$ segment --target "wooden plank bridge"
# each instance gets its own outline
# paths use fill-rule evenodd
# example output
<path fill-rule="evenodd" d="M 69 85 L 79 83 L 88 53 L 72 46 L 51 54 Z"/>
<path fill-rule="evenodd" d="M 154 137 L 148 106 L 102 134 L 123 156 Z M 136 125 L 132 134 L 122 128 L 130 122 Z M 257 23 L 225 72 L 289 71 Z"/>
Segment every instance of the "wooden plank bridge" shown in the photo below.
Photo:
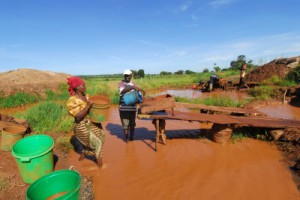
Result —
<path fill-rule="evenodd" d="M 140 105 L 142 111 L 138 116 L 139 119 L 150 119 L 154 120 L 155 124 L 156 132 L 156 139 L 155 148 L 157 151 L 157 145 L 160 137 L 162 137 L 164 143 L 165 143 L 164 128 L 160 126 L 160 122 L 164 121 L 164 125 L 166 120 L 176 120 L 193 121 L 201 123 L 208 123 L 217 124 L 226 127 L 226 126 L 237 127 L 249 127 L 264 128 L 275 129 L 296 128 L 300 128 L 300 121 L 296 120 L 283 119 L 279 118 L 274 118 L 268 117 L 261 113 L 253 109 L 233 108 L 201 105 L 182 103 L 177 102 L 168 107 L 165 103 L 161 103 L 165 100 L 162 98 L 157 100 L 153 99 L 151 101 Z M 199 113 L 192 113 L 188 112 L 174 111 L 174 107 L 183 107 L 188 108 L 199 109 Z M 162 116 L 160 113 L 159 115 L 152 111 L 160 110 L 164 107 L 166 112 Z M 151 113 L 143 112 L 144 111 L 151 111 Z M 158 109 L 156 109 L 156 105 Z"/>

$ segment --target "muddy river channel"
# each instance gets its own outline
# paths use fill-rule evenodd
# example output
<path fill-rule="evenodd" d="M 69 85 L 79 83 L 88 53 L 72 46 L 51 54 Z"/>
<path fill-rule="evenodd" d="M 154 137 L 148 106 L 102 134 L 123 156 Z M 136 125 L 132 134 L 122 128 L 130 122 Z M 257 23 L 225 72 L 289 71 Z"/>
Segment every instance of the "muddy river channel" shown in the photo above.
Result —
<path fill-rule="evenodd" d="M 171 120 L 167 120 L 166 126 L 167 144 L 158 143 L 158 151 L 155 151 L 155 129 L 151 120 L 142 120 L 138 119 L 134 141 L 124 142 L 123 132 L 120 122 L 117 106 L 111 106 L 107 113 L 107 118 L 103 124 L 106 134 L 106 139 L 104 147 L 104 166 L 99 170 L 93 161 L 86 159 L 78 162 L 79 154 L 71 150 L 68 158 L 70 164 L 84 176 L 92 177 L 94 188 L 94 196 L 96 200 L 114 200 L 118 199 L 129 200 L 135 199 L 144 200 L 164 200 L 168 199 L 189 200 L 207 199 L 228 200 L 264 200 L 268 199 L 277 200 L 293 200 L 300 199 L 300 194 L 297 188 L 296 179 L 284 161 L 284 157 L 274 144 L 268 142 L 247 138 L 237 142 L 223 145 L 211 141 L 205 138 L 200 138 L 201 129 L 207 129 L 207 125 L 194 122 Z M 272 117 L 292 119 L 300 119 L 300 108 L 285 104 L 272 104 L 258 108 L 260 111 Z M 173 95 L 194 98 L 203 98 L 205 94 L 198 91 L 188 90 L 171 90 L 148 93 L 153 95 L 168 93 Z M 244 94 L 231 93 L 223 95 L 233 95 L 237 98 L 245 98 Z"/>
<path fill-rule="evenodd" d="M 233 144 L 220 145 L 207 139 L 198 139 L 197 134 L 206 126 L 195 122 L 168 120 L 166 126 L 167 132 L 167 145 L 159 144 L 157 153 L 154 149 L 155 139 L 155 129 L 150 120 L 137 120 L 136 134 L 133 142 L 124 143 L 122 129 L 120 125 L 117 107 L 111 107 L 108 114 L 108 118 L 103 124 L 107 132 L 104 150 L 104 167 L 100 170 L 96 168 L 95 164 L 86 159 L 78 163 L 78 154 L 72 152 L 70 158 L 75 168 L 85 175 L 93 176 L 95 199 L 196 199 L 220 199 L 224 200 L 257 199 L 287 199 L 291 200 L 300 198 L 295 179 L 283 160 L 283 156 L 276 146 L 270 143 L 249 138 Z M 287 118 L 299 117 L 300 109 L 285 104 Z M 273 117 L 277 116 L 275 110 L 284 108 L 278 108 L 279 105 L 269 105 L 259 109 Z M 185 90 L 184 96 L 191 96 L 198 99 L 203 94 L 192 91 L 188 94 Z M 181 91 L 167 91 L 174 95 L 182 95 Z M 289 111 L 295 109 L 295 112 Z"/>

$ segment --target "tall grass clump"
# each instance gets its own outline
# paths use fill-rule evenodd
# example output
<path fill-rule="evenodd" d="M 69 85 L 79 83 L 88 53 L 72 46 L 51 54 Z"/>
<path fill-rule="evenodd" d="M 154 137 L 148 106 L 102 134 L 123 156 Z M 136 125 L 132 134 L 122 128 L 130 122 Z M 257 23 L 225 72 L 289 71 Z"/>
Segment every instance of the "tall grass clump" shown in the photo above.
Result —
<path fill-rule="evenodd" d="M 215 106 L 230 107 L 240 107 L 244 106 L 245 102 L 240 101 L 236 99 L 234 99 L 230 97 L 225 96 L 223 97 L 219 97 L 209 96 L 211 97 L 207 97 L 203 99 L 202 100 L 203 104 L 211 106 Z"/>
<path fill-rule="evenodd" d="M 68 114 L 67 115 L 64 111 L 64 114 L 60 122 L 58 128 L 57 126 L 56 131 L 60 132 L 64 132 L 66 133 L 70 131 L 71 130 L 74 123 L 74 118 Z"/>
<path fill-rule="evenodd" d="M 280 93 L 278 89 L 277 90 L 275 86 L 259 86 L 261 87 L 256 87 L 250 90 L 250 95 L 252 95 L 255 99 L 260 100 L 268 100 L 276 97 L 281 94 Z"/>
<path fill-rule="evenodd" d="M 10 183 L 9 178 L 5 177 L 0 177 L 0 192 L 3 192 L 7 190 L 10 185 Z"/>
<path fill-rule="evenodd" d="M 118 90 L 115 90 L 113 95 L 110 100 L 111 100 L 111 103 L 116 105 L 117 103 L 118 105 L 119 101 L 120 95 Z"/>
<path fill-rule="evenodd" d="M 59 148 L 62 152 L 67 153 L 71 150 L 74 149 L 73 146 L 70 141 L 71 137 L 69 136 L 61 136 L 59 137 L 58 137 L 55 144 L 57 148 Z"/>
<path fill-rule="evenodd" d="M 10 108 L 15 107 L 22 106 L 33 103 L 38 102 L 39 98 L 38 96 L 31 94 L 20 92 L 15 94 L 14 94 L 7 97 L 0 97 L 0 108 Z"/>
<path fill-rule="evenodd" d="M 208 79 L 206 74 L 183 74 L 181 75 L 159 75 L 147 76 L 141 79 L 134 80 L 141 89 L 148 90 L 157 89 L 169 87 L 175 87 L 179 88 L 181 87 L 188 86 L 192 87 L 192 85 L 199 82 L 199 81 L 204 79 L 204 80 Z"/>
<path fill-rule="evenodd" d="M 63 100 L 64 101 L 68 99 L 69 97 L 68 87 L 67 84 L 60 84 L 57 91 L 54 91 L 49 89 L 45 91 L 46 96 L 46 100 L 49 101 Z"/>
<path fill-rule="evenodd" d="M 232 143 L 236 143 L 241 141 L 248 136 L 246 135 L 248 134 L 241 132 L 237 133 L 233 133 L 230 139 L 230 140 Z"/>
<path fill-rule="evenodd" d="M 180 102 L 190 103 L 195 104 L 201 104 L 211 106 L 231 107 L 243 107 L 249 100 L 240 101 L 236 99 L 230 97 L 224 96 L 211 96 L 201 99 L 192 99 L 181 97 L 175 97 L 175 101 Z"/>
<path fill-rule="evenodd" d="M 119 96 L 118 89 L 118 81 L 112 80 L 114 81 L 104 81 L 104 79 L 96 78 L 90 78 L 86 80 L 87 90 L 87 94 L 89 94 L 91 96 L 97 95 L 101 95 L 105 96 L 111 100 L 109 101 L 113 104 L 116 104 L 118 101 Z"/>
<path fill-rule="evenodd" d="M 40 103 L 37 106 L 33 107 L 26 112 L 24 117 L 29 123 L 32 127 L 35 132 L 44 132 L 57 131 L 61 128 L 61 124 L 65 123 L 64 122 L 63 118 L 64 119 L 68 114 L 65 106 L 57 104 L 52 101 L 48 101 Z M 64 129 L 67 130 L 66 126 Z"/>
<path fill-rule="evenodd" d="M 287 74 L 286 79 L 294 82 L 297 84 L 299 84 L 300 82 L 300 63 L 297 67 L 292 70 Z"/>
<path fill-rule="evenodd" d="M 273 76 L 269 78 L 261 82 L 263 83 L 259 84 L 262 86 L 282 86 L 280 87 L 289 86 L 293 86 L 297 85 L 297 84 L 294 79 L 285 78 L 281 78 L 278 76 Z"/>

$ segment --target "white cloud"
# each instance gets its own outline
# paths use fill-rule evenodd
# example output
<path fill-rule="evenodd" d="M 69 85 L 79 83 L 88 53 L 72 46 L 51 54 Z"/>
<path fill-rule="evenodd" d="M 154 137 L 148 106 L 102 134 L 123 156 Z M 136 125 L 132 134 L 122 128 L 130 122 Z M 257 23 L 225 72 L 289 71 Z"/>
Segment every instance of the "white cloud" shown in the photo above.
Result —
<path fill-rule="evenodd" d="M 192 3 L 193 2 L 189 1 L 187 2 L 186 2 L 182 5 L 180 7 L 180 11 L 183 12 L 187 11 L 190 7 L 191 7 Z"/>
<path fill-rule="evenodd" d="M 210 5 L 214 8 L 219 8 L 226 5 L 230 4 L 238 0 L 214 0 L 210 2 Z"/>
<path fill-rule="evenodd" d="M 194 21 L 198 20 L 198 17 L 196 15 L 192 14 L 191 17 L 193 21 L 194 19 Z"/>

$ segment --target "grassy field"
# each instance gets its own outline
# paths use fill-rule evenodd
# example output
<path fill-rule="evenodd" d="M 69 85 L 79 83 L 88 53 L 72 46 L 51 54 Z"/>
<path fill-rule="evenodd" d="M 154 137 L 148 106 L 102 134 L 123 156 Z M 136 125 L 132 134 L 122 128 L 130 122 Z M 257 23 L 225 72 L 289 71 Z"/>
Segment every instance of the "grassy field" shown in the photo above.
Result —
<path fill-rule="evenodd" d="M 45 90 L 45 94 L 33 94 L 19 93 L 6 97 L 0 97 L 0 109 L 3 108 L 19 107 L 29 104 L 35 104 L 24 113 L 17 113 L 13 116 L 20 118 L 25 118 L 33 128 L 35 132 L 67 132 L 72 128 L 73 118 L 68 115 L 65 104 L 66 101 L 69 97 L 67 84 L 61 84 L 57 91 Z M 184 102 L 217 106 L 243 107 L 247 103 L 255 99 L 264 99 L 273 98 L 276 94 L 277 91 L 275 86 L 279 84 L 280 80 L 274 78 L 262 83 L 262 86 L 253 89 L 249 92 L 253 97 L 249 99 L 241 100 L 240 101 L 229 97 L 215 96 L 199 99 L 193 99 L 176 97 L 175 100 L 179 102 Z M 166 75 L 162 76 L 158 75 L 147 75 L 143 78 L 133 80 L 141 88 L 146 91 L 149 90 L 174 88 L 190 88 L 201 80 L 208 81 L 211 73 L 194 73 L 196 74 L 170 75 Z M 117 104 L 119 99 L 118 84 L 122 77 L 111 77 L 86 76 L 82 77 L 86 82 L 87 93 L 91 95 L 104 95 L 108 97 L 112 104 Z M 224 71 L 217 74 L 220 78 L 239 75 L 239 71 Z"/>

